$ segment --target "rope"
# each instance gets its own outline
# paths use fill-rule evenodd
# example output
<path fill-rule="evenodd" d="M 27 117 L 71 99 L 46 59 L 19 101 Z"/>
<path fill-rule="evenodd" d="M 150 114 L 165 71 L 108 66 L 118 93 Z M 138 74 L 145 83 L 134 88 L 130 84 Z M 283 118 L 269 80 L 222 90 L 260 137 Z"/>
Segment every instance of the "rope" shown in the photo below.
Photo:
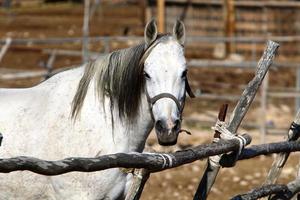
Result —
<path fill-rule="evenodd" d="M 230 140 L 237 139 L 239 142 L 239 149 L 235 155 L 233 166 L 235 164 L 238 159 L 239 156 L 246 145 L 247 141 L 246 140 L 243 136 L 237 135 L 235 132 L 234 134 L 230 132 L 227 128 L 227 124 L 225 122 L 218 120 L 217 121 L 214 127 L 212 127 L 212 129 L 221 133 L 220 136 L 220 138 L 214 138 L 213 142 L 217 142 L 221 139 L 226 140 Z M 216 166 L 220 166 L 219 162 L 221 158 L 222 155 L 217 155 L 215 156 L 209 157 L 209 161 L 211 165 Z"/>
<path fill-rule="evenodd" d="M 162 168 L 164 169 L 170 167 L 174 166 L 173 165 L 173 160 L 174 160 L 171 155 L 162 153 L 158 153 L 146 152 L 142 152 L 145 154 L 156 155 L 160 156 L 163 160 Z"/>

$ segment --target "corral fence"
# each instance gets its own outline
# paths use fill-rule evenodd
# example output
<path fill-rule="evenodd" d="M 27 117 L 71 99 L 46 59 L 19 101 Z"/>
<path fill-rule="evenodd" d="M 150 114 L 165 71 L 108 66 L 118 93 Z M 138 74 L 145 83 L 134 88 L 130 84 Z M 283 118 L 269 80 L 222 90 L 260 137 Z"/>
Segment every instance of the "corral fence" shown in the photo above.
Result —
<path fill-rule="evenodd" d="M 103 47 L 101 52 L 73 50 L 53 48 L 46 48 L 45 45 L 68 44 L 80 44 L 86 39 L 80 38 L 59 38 L 37 39 L 10 39 L 0 40 L 0 45 L 2 45 L 2 49 L 0 52 L 0 62 L 4 57 L 6 52 L 10 50 L 18 50 L 34 52 L 48 56 L 48 60 L 45 62 L 44 69 L 38 70 L 14 70 L 7 66 L 0 67 L 0 80 L 6 81 L 20 79 L 28 79 L 38 77 L 45 77 L 64 69 L 53 69 L 55 62 L 58 58 L 83 57 L 88 56 L 89 59 L 95 59 L 103 53 L 108 53 L 113 49 L 112 44 L 119 43 L 126 46 L 131 46 L 142 41 L 143 37 L 125 37 L 120 36 L 116 37 L 88 37 L 89 43 L 100 43 Z M 188 64 L 190 67 L 201 68 L 210 68 L 210 67 L 227 69 L 229 68 L 233 69 L 252 70 L 254 72 L 256 64 L 260 51 L 257 47 L 262 45 L 268 39 L 276 41 L 283 47 L 291 43 L 300 43 L 300 36 L 280 36 L 258 37 L 213 37 L 189 36 L 187 39 L 187 44 L 186 48 L 188 52 L 192 48 L 189 44 L 196 44 L 200 47 L 204 44 L 209 43 L 217 48 L 220 43 L 234 42 L 241 44 L 247 44 L 253 47 L 252 52 L 252 56 L 236 60 L 228 58 L 221 59 L 209 58 L 188 58 Z M 264 142 L 267 133 L 273 134 L 283 134 L 286 127 L 281 127 L 268 123 L 267 115 L 268 111 L 267 107 L 269 100 L 274 98 L 285 99 L 295 98 L 295 112 L 300 108 L 300 65 L 297 60 L 283 59 L 278 58 L 274 63 L 271 70 L 283 70 L 288 69 L 293 70 L 296 77 L 295 86 L 290 88 L 286 87 L 272 87 L 269 83 L 269 79 L 267 74 L 259 95 L 255 100 L 260 106 L 260 112 L 258 112 L 259 123 L 255 123 L 250 121 L 243 123 L 244 127 L 259 129 L 261 133 L 261 141 Z M 194 86 L 196 95 L 199 99 L 208 100 L 213 100 L 230 102 L 235 102 L 239 99 L 239 95 L 202 92 L 201 88 L 196 88 L 199 86 Z M 210 126 L 214 124 L 214 119 L 204 120 L 192 118 L 186 118 L 185 122 L 198 123 Z M 214 82 L 214 86 L 220 88 L 230 87 L 230 84 Z M 212 83 L 207 80 L 202 80 L 203 85 Z M 241 89 L 245 88 L 245 85 L 234 86 Z M 279 57 L 281 52 L 279 49 Z M 193 87 L 193 82 L 190 83 Z"/>
<path fill-rule="evenodd" d="M 294 151 L 300 151 L 300 110 L 297 114 L 289 129 L 287 136 L 287 141 L 267 144 L 255 145 L 245 148 L 243 148 L 251 142 L 251 138 L 248 134 L 238 135 L 237 131 L 269 69 L 272 63 L 279 45 L 275 42 L 269 41 L 263 55 L 257 65 L 254 78 L 248 83 L 233 112 L 228 122 L 224 123 L 226 116 L 227 106 L 223 105 L 220 110 L 217 122 L 214 128 L 215 129 L 214 142 L 211 144 L 205 144 L 173 153 L 120 153 L 92 158 L 68 158 L 57 161 L 47 161 L 29 157 L 18 157 L 6 159 L 0 159 L 0 172 L 5 173 L 21 170 L 28 170 L 39 174 L 51 176 L 58 175 L 73 171 L 88 172 L 103 170 L 111 168 L 136 168 L 133 172 L 133 183 L 125 200 L 139 199 L 145 184 L 150 174 L 175 167 L 208 157 L 206 170 L 199 184 L 199 186 L 194 196 L 194 199 L 206 199 L 221 167 L 233 167 L 238 160 L 249 159 L 256 156 L 274 153 L 279 153 L 274 162 L 265 183 L 260 187 L 253 190 L 247 193 L 238 195 L 231 199 L 255 199 L 268 196 L 271 199 L 290 199 L 300 191 L 300 178 L 299 176 L 293 181 L 286 185 L 275 184 L 276 181 L 290 153 Z"/>

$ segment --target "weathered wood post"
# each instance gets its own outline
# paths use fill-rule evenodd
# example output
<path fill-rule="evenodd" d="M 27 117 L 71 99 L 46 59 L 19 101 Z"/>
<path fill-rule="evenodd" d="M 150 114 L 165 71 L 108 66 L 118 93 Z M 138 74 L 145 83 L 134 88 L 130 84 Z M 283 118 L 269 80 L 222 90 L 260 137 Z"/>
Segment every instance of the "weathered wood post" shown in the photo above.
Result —
<path fill-rule="evenodd" d="M 145 169 L 141 168 L 143 169 L 134 169 L 133 176 L 132 184 L 125 199 L 126 200 L 138 200 L 140 197 L 143 191 L 145 184 L 147 181 L 150 175 L 150 174 L 149 170 Z"/>
<path fill-rule="evenodd" d="M 275 55 L 279 46 L 280 45 L 272 41 L 268 41 L 267 46 L 257 66 L 255 77 L 249 82 L 235 108 L 230 118 L 229 122 L 227 126 L 227 130 L 232 133 L 236 133 L 238 128 L 250 106 L 267 72 L 273 61 Z M 217 175 L 220 169 L 220 165 L 215 163 L 208 159 L 207 166 L 204 174 L 202 179 L 204 179 L 207 181 L 201 181 L 194 197 L 194 200 L 202 199 L 206 199 L 209 193 Z"/>
<path fill-rule="evenodd" d="M 299 65 L 296 70 L 296 87 L 297 93 L 300 89 L 300 65 Z M 295 102 L 295 113 L 300 107 L 300 98 L 298 97 L 296 97 Z"/>
<path fill-rule="evenodd" d="M 194 200 L 197 199 L 201 199 L 200 195 L 201 196 L 205 196 L 208 194 L 202 194 L 200 193 L 201 191 L 200 187 L 204 185 L 207 185 L 208 183 L 208 176 L 204 176 L 206 175 L 204 174 L 198 187 L 196 192 L 194 196 Z M 219 120 L 224 122 L 226 117 L 228 106 L 228 104 L 223 104 L 219 111 L 218 117 L 218 121 Z M 220 138 L 220 135 L 221 133 L 217 131 L 215 131 L 214 138 Z M 207 165 L 206 170 L 207 171 L 209 167 L 209 165 Z M 205 189 L 204 192 L 206 191 Z"/>
<path fill-rule="evenodd" d="M 56 58 L 56 50 L 53 50 L 51 53 L 49 58 L 47 62 L 45 67 L 47 71 L 47 73 L 44 78 L 47 79 L 50 77 L 53 70 L 53 66 Z"/>
<path fill-rule="evenodd" d="M 260 102 L 261 106 L 260 126 L 261 142 L 261 143 L 265 143 L 265 139 L 267 132 L 266 121 L 267 121 L 266 117 L 267 107 L 267 98 L 268 86 L 269 78 L 269 74 L 268 72 L 265 76 L 265 78 L 262 84 L 261 91 L 261 98 Z"/>
<path fill-rule="evenodd" d="M 88 62 L 89 58 L 88 46 L 89 44 L 89 19 L 90 13 L 89 15 L 90 9 L 90 0 L 85 0 L 84 3 L 84 13 L 83 26 L 82 31 L 83 29 L 83 35 L 82 52 L 82 59 L 83 63 L 84 63 Z"/>
<path fill-rule="evenodd" d="M 264 183 L 264 185 L 272 184 L 276 183 L 277 180 L 281 172 L 281 171 L 285 164 L 288 158 L 290 153 L 282 153 L 278 154 L 272 165 L 272 166 Z M 290 128 L 287 135 L 287 141 L 295 141 L 299 139 L 300 133 L 299 126 L 300 128 L 300 111 L 299 109 Z"/>
<path fill-rule="evenodd" d="M 224 28 L 224 36 L 227 37 L 234 37 L 235 31 L 235 8 L 234 1 L 232 0 L 223 0 L 223 10 Z M 235 45 L 231 40 L 230 42 L 226 42 L 226 55 L 230 54 L 235 52 Z"/>
<path fill-rule="evenodd" d="M 162 33 L 165 31 L 165 0 L 157 0 L 157 13 L 158 27 L 158 31 Z"/>
<path fill-rule="evenodd" d="M 12 40 L 11 38 L 7 38 L 5 41 L 5 43 L 3 47 L 1 48 L 0 55 L 0 62 L 1 62 L 4 56 L 9 48 L 11 44 Z"/>
<path fill-rule="evenodd" d="M 290 154 L 289 152 L 287 153 L 284 152 L 277 155 L 275 160 L 274 160 L 271 168 L 263 185 L 275 184 Z M 287 141 L 296 141 L 300 142 L 299 140 L 300 132 L 300 109 L 299 109 L 291 125 L 287 135 Z M 266 198 L 264 199 L 269 199 L 267 198 Z"/>

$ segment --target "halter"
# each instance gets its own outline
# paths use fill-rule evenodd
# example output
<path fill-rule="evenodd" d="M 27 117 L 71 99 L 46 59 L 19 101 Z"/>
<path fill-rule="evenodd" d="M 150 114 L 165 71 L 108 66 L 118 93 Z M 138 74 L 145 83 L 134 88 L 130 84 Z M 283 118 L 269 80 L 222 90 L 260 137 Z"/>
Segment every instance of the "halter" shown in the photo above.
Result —
<path fill-rule="evenodd" d="M 154 118 L 153 115 L 152 109 L 154 104 L 160 99 L 164 98 L 168 98 L 174 101 L 180 113 L 180 122 L 182 119 L 182 113 L 184 108 L 186 95 L 184 92 L 184 95 L 182 103 L 172 94 L 170 93 L 162 93 L 158 94 L 153 97 L 150 97 L 146 88 L 146 94 L 147 100 L 150 105 L 150 110 L 152 118 Z M 158 36 L 156 40 L 149 45 L 146 49 L 140 61 L 140 65 L 143 64 L 144 66 L 144 62 L 150 53 L 153 49 L 163 38 L 162 36 Z M 185 80 L 185 90 L 191 98 L 194 98 L 195 96 L 192 91 L 189 84 L 187 77 Z"/>
<path fill-rule="evenodd" d="M 152 110 L 153 106 L 159 99 L 168 98 L 174 101 L 180 113 L 180 122 L 182 119 L 182 113 L 185 105 L 185 101 L 186 95 L 184 94 L 183 100 L 181 104 L 180 102 L 173 94 L 169 93 L 161 93 L 157 95 L 153 96 L 155 97 L 150 97 L 147 90 L 146 91 L 147 100 L 150 105 L 151 113 L 153 119 L 153 114 Z M 185 89 L 188 94 L 191 98 L 194 98 L 195 96 L 191 90 L 187 79 L 186 78 L 185 85 Z"/>

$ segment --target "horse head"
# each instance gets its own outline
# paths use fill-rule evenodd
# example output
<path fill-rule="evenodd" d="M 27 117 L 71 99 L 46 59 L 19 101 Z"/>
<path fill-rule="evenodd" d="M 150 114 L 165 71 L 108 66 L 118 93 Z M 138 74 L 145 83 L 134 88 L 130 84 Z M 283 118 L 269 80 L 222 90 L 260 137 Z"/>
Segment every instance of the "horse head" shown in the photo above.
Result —
<path fill-rule="evenodd" d="M 150 105 L 150 111 L 154 121 L 154 125 L 159 144 L 164 145 L 173 145 L 177 143 L 177 139 L 181 128 L 182 114 L 185 102 L 186 92 L 193 98 L 187 79 L 187 66 L 184 54 L 185 29 L 184 25 L 181 21 L 177 20 L 173 28 L 173 34 L 159 35 L 158 33 L 156 24 L 154 20 L 152 20 L 146 25 L 144 34 L 146 49 L 145 54 L 147 55 L 143 62 L 144 64 L 144 70 L 145 88 L 148 101 Z"/>

